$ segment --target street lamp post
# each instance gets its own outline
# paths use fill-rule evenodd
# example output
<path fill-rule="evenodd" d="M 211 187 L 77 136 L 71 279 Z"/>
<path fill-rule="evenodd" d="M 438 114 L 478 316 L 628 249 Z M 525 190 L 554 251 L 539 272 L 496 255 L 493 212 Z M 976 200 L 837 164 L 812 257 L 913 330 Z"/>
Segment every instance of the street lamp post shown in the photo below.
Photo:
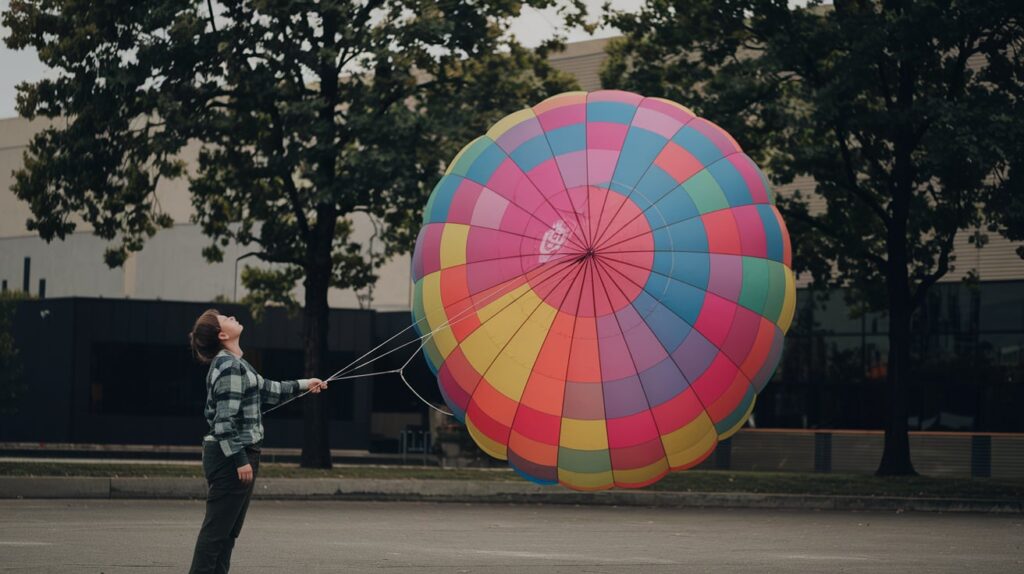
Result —
<path fill-rule="evenodd" d="M 238 300 L 237 297 L 238 271 L 238 264 L 240 260 L 250 257 L 259 255 L 259 252 L 250 252 L 240 256 L 235 259 L 234 268 L 234 282 L 233 297 L 232 302 L 236 304 Z"/>

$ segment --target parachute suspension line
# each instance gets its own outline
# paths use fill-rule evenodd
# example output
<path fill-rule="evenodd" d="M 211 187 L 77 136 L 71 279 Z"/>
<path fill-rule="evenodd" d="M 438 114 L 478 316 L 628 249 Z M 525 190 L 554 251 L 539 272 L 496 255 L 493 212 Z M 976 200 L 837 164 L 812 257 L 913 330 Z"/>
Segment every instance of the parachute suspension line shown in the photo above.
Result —
<path fill-rule="evenodd" d="M 366 359 L 370 355 L 426 319 L 426 315 L 359 357 L 323 381 L 326 382 L 355 379 L 386 374 L 398 374 L 405 385 L 419 400 L 432 409 L 446 416 L 455 416 L 452 412 L 439 408 L 428 401 L 409 383 L 404 372 L 413 359 L 417 356 L 436 333 L 468 318 L 477 311 L 476 306 L 469 306 L 431 331 L 383 353 Z M 356 374 L 351 373 L 401 349 L 420 342 L 418 347 L 398 369 Z M 548 261 L 533 269 L 510 278 L 505 281 L 506 286 L 523 276 L 554 263 L 570 263 L 574 258 L 557 258 Z M 482 304 L 506 295 L 514 289 L 503 292 L 504 287 L 499 284 L 498 288 L 492 293 L 482 298 L 477 304 Z M 307 390 L 262 412 L 265 415 L 294 401 L 312 392 Z M 494 318 L 501 311 L 515 303 L 530 291 L 524 291 L 490 317 L 481 322 L 482 325 Z M 546 282 L 556 274 L 552 274 L 542 280 Z"/>
<path fill-rule="evenodd" d="M 368 356 L 406 332 L 427 319 L 426 315 L 400 331 L 333 374 L 325 380 L 336 380 L 337 376 L 344 375 L 361 368 L 400 349 L 433 336 L 437 332 L 442 330 L 466 318 L 471 314 L 476 312 L 478 307 L 510 292 L 503 292 L 504 287 L 522 277 L 554 263 L 564 263 L 572 261 L 565 259 L 551 259 L 534 269 L 509 278 L 497 286 L 494 291 L 460 312 L 431 331 L 417 338 L 406 342 L 391 350 L 363 361 Z M 472 294 L 467 297 L 456 302 L 461 302 L 472 298 Z M 417 352 L 422 350 L 425 343 L 418 348 Z M 544 282 L 552 277 L 551 276 L 544 278 Z"/>

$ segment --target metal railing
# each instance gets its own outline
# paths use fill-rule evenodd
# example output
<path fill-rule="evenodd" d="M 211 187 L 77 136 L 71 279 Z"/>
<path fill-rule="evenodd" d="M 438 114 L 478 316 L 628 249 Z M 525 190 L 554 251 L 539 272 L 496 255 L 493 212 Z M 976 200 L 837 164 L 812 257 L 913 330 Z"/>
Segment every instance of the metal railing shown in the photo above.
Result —
<path fill-rule="evenodd" d="M 421 454 L 422 465 L 426 466 L 428 455 L 431 451 L 432 447 L 431 433 L 429 431 L 414 429 L 407 429 L 400 432 L 400 452 L 402 456 L 403 464 L 407 464 L 408 454 Z"/>

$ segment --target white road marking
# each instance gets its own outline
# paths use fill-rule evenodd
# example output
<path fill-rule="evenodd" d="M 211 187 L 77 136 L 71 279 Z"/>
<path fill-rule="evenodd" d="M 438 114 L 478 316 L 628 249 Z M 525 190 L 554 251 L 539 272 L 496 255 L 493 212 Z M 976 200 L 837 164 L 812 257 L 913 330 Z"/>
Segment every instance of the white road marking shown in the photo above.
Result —
<path fill-rule="evenodd" d="M 609 558 L 591 555 L 564 553 L 544 553 L 521 551 L 489 550 L 475 550 L 465 550 L 462 552 L 500 556 L 522 558 L 528 558 L 552 560 L 579 560 L 609 563 L 654 564 L 674 564 L 677 562 L 666 560 L 653 559 L 649 557 L 633 557 Z"/>
<path fill-rule="evenodd" d="M 876 557 L 866 556 L 834 555 L 802 554 L 786 554 L 778 556 L 781 558 L 799 560 L 815 560 L 830 561 L 849 560 L 858 561 L 873 560 L 877 559 Z"/>

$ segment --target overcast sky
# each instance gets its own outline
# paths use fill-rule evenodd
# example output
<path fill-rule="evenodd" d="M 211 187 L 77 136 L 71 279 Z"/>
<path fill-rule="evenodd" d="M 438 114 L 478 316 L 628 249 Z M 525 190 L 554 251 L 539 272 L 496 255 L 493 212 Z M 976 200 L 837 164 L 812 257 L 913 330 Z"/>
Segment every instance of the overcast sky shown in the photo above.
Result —
<path fill-rule="evenodd" d="M 46 76 L 47 70 L 38 60 L 33 50 L 12 51 L 0 40 L 0 118 L 15 117 L 16 85 L 25 81 L 36 81 Z M 557 18 L 552 11 L 543 13 L 528 7 L 513 26 L 512 31 L 525 45 L 532 46 L 552 35 Z M 618 10 L 635 10 L 642 4 L 642 0 L 612 0 L 612 5 Z M 605 0 L 585 0 L 592 14 L 599 14 Z M 581 30 L 570 33 L 569 41 L 586 40 L 591 37 Z M 602 30 L 593 37 L 604 37 L 616 34 L 615 30 Z M 9 6 L 9 0 L 0 0 L 0 10 L 6 11 Z M 0 27 L 0 37 L 6 38 L 10 31 L 5 27 Z"/>

